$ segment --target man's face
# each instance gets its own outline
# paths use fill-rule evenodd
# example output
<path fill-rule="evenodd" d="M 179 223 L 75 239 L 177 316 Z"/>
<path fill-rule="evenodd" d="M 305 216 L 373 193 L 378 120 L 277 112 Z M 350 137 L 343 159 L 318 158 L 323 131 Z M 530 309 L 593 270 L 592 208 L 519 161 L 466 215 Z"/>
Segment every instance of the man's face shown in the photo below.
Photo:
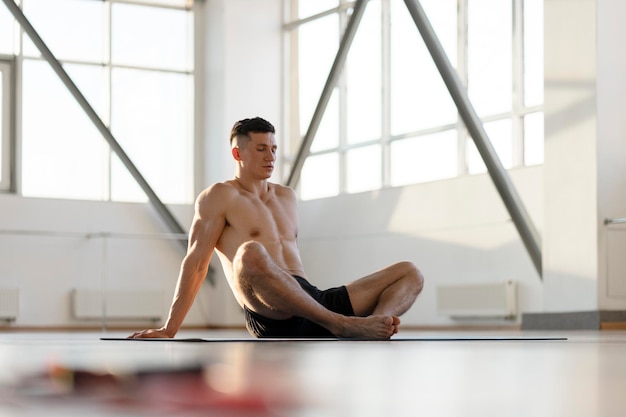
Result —
<path fill-rule="evenodd" d="M 239 150 L 239 156 L 238 161 L 240 162 L 241 170 L 260 178 L 267 179 L 272 175 L 276 158 L 277 147 L 274 133 L 268 133 L 252 132 L 248 134 L 250 141 L 242 147 L 238 146 Z"/>

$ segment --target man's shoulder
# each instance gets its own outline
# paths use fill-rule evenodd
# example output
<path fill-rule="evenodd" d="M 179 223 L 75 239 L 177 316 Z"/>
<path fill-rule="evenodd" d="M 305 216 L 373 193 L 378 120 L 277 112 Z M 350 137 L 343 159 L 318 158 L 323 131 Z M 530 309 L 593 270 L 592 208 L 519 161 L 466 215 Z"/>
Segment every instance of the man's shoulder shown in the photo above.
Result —
<path fill-rule="evenodd" d="M 230 186 L 227 182 L 217 182 L 219 183 L 214 183 L 210 185 L 200 192 L 199 196 L 204 196 L 214 194 L 218 194 L 226 192 L 233 188 L 231 184 Z"/>
<path fill-rule="evenodd" d="M 215 205 L 215 202 L 222 202 L 226 200 L 229 196 L 233 196 L 237 195 L 237 191 L 235 187 L 227 181 L 225 182 L 215 183 L 209 186 L 202 191 L 198 196 L 196 200 L 196 205 L 201 205 L 210 202 Z"/>
<path fill-rule="evenodd" d="M 276 195 L 282 196 L 291 197 L 295 198 L 296 195 L 294 190 L 291 187 L 275 183 L 271 183 L 271 187 L 272 186 Z"/>

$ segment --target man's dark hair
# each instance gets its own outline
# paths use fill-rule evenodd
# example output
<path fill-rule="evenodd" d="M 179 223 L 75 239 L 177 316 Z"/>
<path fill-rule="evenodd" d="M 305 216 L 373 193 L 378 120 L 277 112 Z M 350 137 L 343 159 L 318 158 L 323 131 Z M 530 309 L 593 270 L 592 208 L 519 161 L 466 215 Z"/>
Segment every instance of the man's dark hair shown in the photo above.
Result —
<path fill-rule="evenodd" d="M 259 117 L 249 118 L 241 120 L 235 123 L 231 131 L 230 141 L 231 145 L 235 137 L 242 136 L 249 137 L 248 133 L 275 133 L 275 129 L 273 125 L 269 122 Z"/>

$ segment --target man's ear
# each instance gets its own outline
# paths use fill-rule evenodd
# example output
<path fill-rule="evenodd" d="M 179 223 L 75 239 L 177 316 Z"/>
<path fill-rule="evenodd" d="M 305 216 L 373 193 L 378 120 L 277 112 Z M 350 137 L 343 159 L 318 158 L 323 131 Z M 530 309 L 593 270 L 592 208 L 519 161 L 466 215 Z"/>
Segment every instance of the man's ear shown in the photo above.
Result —
<path fill-rule="evenodd" d="M 239 147 L 236 146 L 231 149 L 231 153 L 234 159 L 238 161 L 241 160 L 240 152 Z"/>

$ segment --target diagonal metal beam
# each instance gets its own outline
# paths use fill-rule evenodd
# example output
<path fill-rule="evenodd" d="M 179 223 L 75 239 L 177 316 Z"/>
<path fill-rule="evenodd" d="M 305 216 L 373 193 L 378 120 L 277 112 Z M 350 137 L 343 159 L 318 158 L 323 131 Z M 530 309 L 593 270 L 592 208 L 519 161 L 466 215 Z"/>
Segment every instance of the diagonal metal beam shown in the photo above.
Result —
<path fill-rule="evenodd" d="M 297 154 L 289 176 L 287 182 L 290 187 L 295 187 L 299 180 L 302 168 L 306 158 L 310 152 L 310 148 L 321 122 L 323 116 L 334 89 L 341 74 L 349 50 L 362 17 L 368 0 L 357 0 L 350 19 L 341 40 L 339 48 L 317 105 L 306 133 Z"/>
<path fill-rule="evenodd" d="M 72 80 L 62 66 L 30 23 L 17 4 L 12 0 L 2 0 L 8 9 L 24 30 L 60 79 L 101 134 L 135 180 L 148 197 L 150 202 L 167 225 L 171 232 L 178 234 L 187 234 L 170 211 L 159 198 L 132 161 L 112 134 L 110 130 L 103 122 Z M 188 241 L 180 239 L 181 244 L 185 250 Z"/>
<path fill-rule="evenodd" d="M 478 115 L 470 102 L 469 97 L 456 72 L 449 60 L 418 0 L 404 0 L 407 7 L 456 105 L 459 113 L 476 145 L 479 152 L 488 170 L 490 176 L 513 221 L 539 276 L 542 277 L 542 257 L 540 236 L 524 206 L 512 182 L 497 155 Z"/>

